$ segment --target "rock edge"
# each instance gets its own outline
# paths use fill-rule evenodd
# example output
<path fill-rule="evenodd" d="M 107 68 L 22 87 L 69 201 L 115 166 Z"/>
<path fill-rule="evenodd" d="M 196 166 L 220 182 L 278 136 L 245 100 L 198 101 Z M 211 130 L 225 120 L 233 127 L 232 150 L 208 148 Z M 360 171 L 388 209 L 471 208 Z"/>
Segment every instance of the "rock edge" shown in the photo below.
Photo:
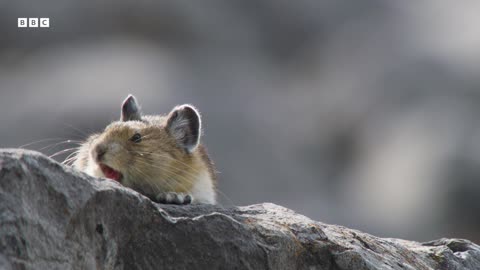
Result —
<path fill-rule="evenodd" d="M 324 224 L 310 219 L 283 207 L 268 203 L 239 207 L 228 207 L 202 205 L 180 206 L 156 204 L 144 196 L 113 181 L 93 178 L 62 165 L 36 152 L 14 149 L 0 150 L 0 269 L 237 269 L 472 269 L 480 269 L 480 247 L 468 240 L 456 239 L 442 239 L 425 243 L 378 237 L 340 226 Z"/>

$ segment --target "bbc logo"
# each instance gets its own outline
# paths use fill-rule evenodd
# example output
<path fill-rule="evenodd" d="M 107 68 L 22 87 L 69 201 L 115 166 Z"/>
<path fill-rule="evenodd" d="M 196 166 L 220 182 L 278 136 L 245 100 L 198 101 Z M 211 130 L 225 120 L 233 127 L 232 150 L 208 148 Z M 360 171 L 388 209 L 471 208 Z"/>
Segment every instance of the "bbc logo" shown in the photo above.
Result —
<path fill-rule="evenodd" d="M 50 27 L 50 23 L 49 18 L 18 18 L 18 27 L 21 28 L 27 27 L 34 28 L 41 27 L 45 28 L 49 28 Z"/>

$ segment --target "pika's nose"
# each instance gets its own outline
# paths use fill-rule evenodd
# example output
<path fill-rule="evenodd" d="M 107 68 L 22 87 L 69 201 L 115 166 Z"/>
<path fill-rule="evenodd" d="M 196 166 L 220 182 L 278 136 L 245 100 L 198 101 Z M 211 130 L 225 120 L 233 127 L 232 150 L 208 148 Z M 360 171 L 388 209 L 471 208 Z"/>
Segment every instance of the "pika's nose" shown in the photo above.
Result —
<path fill-rule="evenodd" d="M 105 145 L 99 144 L 101 145 L 97 145 L 94 149 L 93 156 L 97 162 L 101 162 L 107 151 L 107 147 Z"/>

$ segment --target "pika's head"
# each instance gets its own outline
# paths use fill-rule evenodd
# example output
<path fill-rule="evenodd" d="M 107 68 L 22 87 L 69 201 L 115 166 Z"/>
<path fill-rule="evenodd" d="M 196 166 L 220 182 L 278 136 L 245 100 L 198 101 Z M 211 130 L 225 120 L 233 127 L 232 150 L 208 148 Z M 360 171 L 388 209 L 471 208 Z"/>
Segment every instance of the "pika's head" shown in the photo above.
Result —
<path fill-rule="evenodd" d="M 198 111 L 191 105 L 176 106 L 167 116 L 142 116 L 139 106 L 134 96 L 129 95 L 122 104 L 120 120 L 109 124 L 102 133 L 94 136 L 90 139 L 89 156 L 89 166 L 93 175 L 110 178 L 118 181 L 127 186 L 142 185 L 147 185 L 148 187 L 135 186 L 139 189 L 161 188 L 166 189 L 174 184 L 168 181 L 181 181 L 187 178 L 196 171 L 195 154 L 199 145 L 201 130 L 201 120 Z M 188 180 L 181 187 L 189 188 Z"/>

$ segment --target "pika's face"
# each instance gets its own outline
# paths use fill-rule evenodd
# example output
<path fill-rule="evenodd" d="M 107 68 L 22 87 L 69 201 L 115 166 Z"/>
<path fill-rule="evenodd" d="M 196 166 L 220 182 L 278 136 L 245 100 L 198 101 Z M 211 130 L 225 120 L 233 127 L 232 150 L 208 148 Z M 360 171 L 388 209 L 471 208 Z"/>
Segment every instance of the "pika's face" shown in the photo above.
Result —
<path fill-rule="evenodd" d="M 183 157 L 186 153 L 179 148 L 174 140 L 162 126 L 151 125 L 138 121 L 130 121 L 126 122 L 115 122 L 106 127 L 105 131 L 93 140 L 90 155 L 91 160 L 97 165 L 96 176 L 105 177 L 127 184 L 133 179 L 147 179 L 152 175 L 168 177 L 168 168 L 173 160 Z"/>
<path fill-rule="evenodd" d="M 133 97 L 129 97 L 122 106 L 122 115 L 120 121 L 114 122 L 105 128 L 103 132 L 90 138 L 89 144 L 88 173 L 98 177 L 106 177 L 120 182 L 126 186 L 139 190 L 167 190 L 175 184 L 168 181 L 178 181 L 189 178 L 196 169 L 192 153 L 198 146 L 200 133 L 200 119 L 197 111 L 192 107 L 187 105 L 176 107 L 166 116 L 140 116 L 136 102 Z"/>

